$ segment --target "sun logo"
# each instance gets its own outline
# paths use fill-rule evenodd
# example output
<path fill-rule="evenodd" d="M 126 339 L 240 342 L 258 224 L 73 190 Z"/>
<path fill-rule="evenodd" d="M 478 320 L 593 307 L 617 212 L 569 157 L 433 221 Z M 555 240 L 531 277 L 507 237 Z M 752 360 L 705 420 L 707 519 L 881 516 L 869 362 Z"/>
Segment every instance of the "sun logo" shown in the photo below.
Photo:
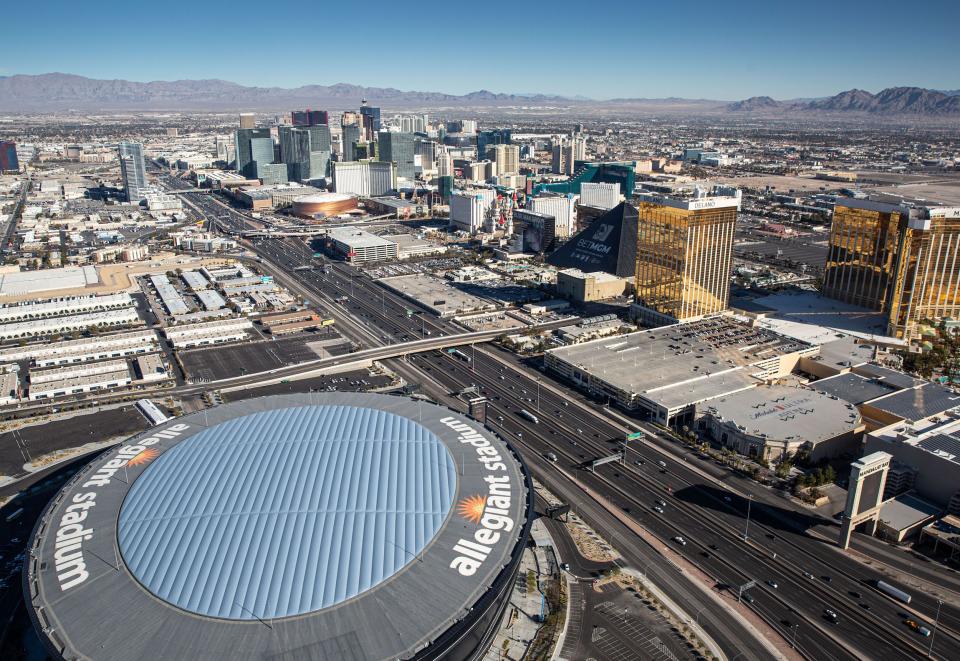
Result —
<path fill-rule="evenodd" d="M 474 495 L 461 500 L 458 505 L 458 514 L 467 520 L 475 523 L 479 523 L 483 515 L 486 503 L 486 499 L 481 495 Z"/>
<path fill-rule="evenodd" d="M 127 464 L 129 466 L 133 466 L 144 465 L 159 456 L 160 452 L 154 448 L 148 448 L 143 450 L 129 460 Z"/>

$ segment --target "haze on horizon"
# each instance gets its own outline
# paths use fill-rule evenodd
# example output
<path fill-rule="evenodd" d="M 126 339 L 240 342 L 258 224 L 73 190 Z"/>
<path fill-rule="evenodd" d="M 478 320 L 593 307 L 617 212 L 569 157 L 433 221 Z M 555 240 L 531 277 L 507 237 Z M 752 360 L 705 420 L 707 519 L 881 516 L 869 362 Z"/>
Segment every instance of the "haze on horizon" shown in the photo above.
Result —
<path fill-rule="evenodd" d="M 630 97 L 734 100 L 761 95 L 782 99 L 828 96 L 853 87 L 875 92 L 893 86 L 960 89 L 960 54 L 950 48 L 960 6 L 948 0 L 913 3 L 817 0 L 790 6 L 746 0 L 733 7 L 695 0 L 678 7 L 663 3 L 588 3 L 559 0 L 549 8 L 493 0 L 481 11 L 435 2 L 411 6 L 372 0 L 361 7 L 344 2 L 301 11 L 290 5 L 270 9 L 249 0 L 212 0 L 199 9 L 101 0 L 91 4 L 57 0 L 47 3 L 15 3 L 4 11 L 10 25 L 21 26 L 5 35 L 7 57 L 0 64 L 0 75 L 64 72 L 95 78 L 140 81 L 217 78 L 248 86 L 283 87 L 344 82 L 364 86 L 462 94 L 482 89 L 511 93 L 541 93 L 604 99 Z"/>

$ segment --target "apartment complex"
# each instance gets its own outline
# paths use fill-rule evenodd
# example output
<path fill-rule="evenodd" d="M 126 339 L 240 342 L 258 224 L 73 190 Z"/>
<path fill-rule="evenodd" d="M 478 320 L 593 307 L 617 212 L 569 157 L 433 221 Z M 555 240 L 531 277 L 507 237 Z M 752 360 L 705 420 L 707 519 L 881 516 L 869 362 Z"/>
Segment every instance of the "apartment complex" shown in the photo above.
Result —
<path fill-rule="evenodd" d="M 635 281 L 636 295 L 635 314 L 646 322 L 658 324 L 694 319 L 725 310 L 728 306 L 732 250 L 736 220 L 741 201 L 740 190 L 718 187 L 709 192 L 697 187 L 687 196 L 646 193 L 639 195 Z"/>
<path fill-rule="evenodd" d="M 918 322 L 958 316 L 960 312 L 960 261 L 956 258 L 960 243 L 960 208 L 898 206 L 866 200 L 849 199 L 835 205 L 822 291 L 825 296 L 885 313 L 888 325 L 887 334 L 900 339 L 914 336 Z"/>

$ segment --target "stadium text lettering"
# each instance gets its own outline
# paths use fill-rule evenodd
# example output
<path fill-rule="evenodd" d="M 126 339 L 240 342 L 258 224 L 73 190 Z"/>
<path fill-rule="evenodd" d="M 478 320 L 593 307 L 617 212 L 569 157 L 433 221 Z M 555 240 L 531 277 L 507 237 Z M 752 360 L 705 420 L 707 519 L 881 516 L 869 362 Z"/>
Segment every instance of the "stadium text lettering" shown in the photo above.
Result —
<path fill-rule="evenodd" d="M 515 524 L 510 515 L 512 500 L 511 476 L 506 474 L 500 475 L 491 474 L 484 477 L 488 492 L 482 506 L 482 513 L 477 512 L 479 527 L 475 532 L 472 539 L 461 538 L 452 549 L 458 554 L 449 565 L 463 576 L 471 576 L 477 571 L 504 534 L 511 531 Z M 440 421 L 457 432 L 459 442 L 474 447 L 478 455 L 479 462 L 491 473 L 506 471 L 507 466 L 496 447 L 489 440 L 470 426 L 447 416 Z"/>
<path fill-rule="evenodd" d="M 92 490 L 87 492 L 74 494 L 69 504 L 65 508 L 56 533 L 54 555 L 54 564 L 61 590 L 65 591 L 85 582 L 89 577 L 82 549 L 83 541 L 90 541 L 93 537 L 94 529 L 83 527 L 89 510 L 96 506 L 97 490 Z M 101 466 L 82 486 L 88 489 L 94 489 L 109 485 L 114 474 L 131 460 L 149 447 L 163 440 L 178 437 L 190 427 L 181 423 L 169 427 L 146 438 L 140 439 L 136 444 L 121 446 L 117 451 L 116 456 Z"/>

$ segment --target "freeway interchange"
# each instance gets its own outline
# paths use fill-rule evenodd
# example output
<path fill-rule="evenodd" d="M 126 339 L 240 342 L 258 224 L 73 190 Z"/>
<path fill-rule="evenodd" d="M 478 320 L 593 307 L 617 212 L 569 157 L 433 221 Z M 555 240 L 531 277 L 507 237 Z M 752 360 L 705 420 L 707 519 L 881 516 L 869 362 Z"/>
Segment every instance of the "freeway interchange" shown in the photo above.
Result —
<path fill-rule="evenodd" d="M 902 623 L 910 617 L 932 626 L 938 607 L 936 599 L 914 591 L 910 606 L 892 600 L 873 587 L 880 574 L 811 532 L 815 528 L 831 530 L 831 523 L 803 511 L 768 490 L 717 468 L 697 455 L 683 456 L 657 436 L 661 432 L 639 420 L 626 419 L 542 374 L 513 355 L 494 348 L 465 349 L 469 362 L 436 349 L 383 362 L 445 405 L 462 408 L 463 402 L 451 394 L 476 385 L 488 398 L 487 423 L 513 443 L 536 477 L 573 506 L 587 522 L 603 533 L 634 567 L 643 570 L 699 621 L 732 658 L 769 658 L 769 654 L 730 613 L 697 591 L 665 558 L 677 553 L 711 579 L 714 590 L 731 594 L 740 586 L 755 580 L 744 604 L 807 659 L 908 659 L 926 655 L 930 643 L 934 658 L 960 658 L 960 610 L 946 603 L 940 608 L 938 632 L 933 639 L 922 637 Z M 328 271 L 295 269 L 314 263 L 312 249 L 297 239 L 265 239 L 247 245 L 290 286 L 335 316 L 340 329 L 368 347 L 464 332 L 458 325 L 420 313 L 408 317 L 410 304 L 348 265 L 332 262 Z M 651 533 L 670 551 L 649 547 L 563 475 L 570 474 Z M 187 196 L 222 228 L 238 234 L 248 227 L 246 217 L 210 197 Z M 622 450 L 624 434 L 642 428 L 648 441 L 628 444 L 624 463 L 609 463 L 590 473 L 579 468 L 584 462 Z M 537 422 L 517 414 L 522 408 L 535 413 Z M 544 458 L 548 452 L 558 456 L 556 464 Z M 828 609 L 836 613 L 836 622 L 825 615 Z M 679 537 L 687 542 L 682 546 L 670 540 Z"/>

